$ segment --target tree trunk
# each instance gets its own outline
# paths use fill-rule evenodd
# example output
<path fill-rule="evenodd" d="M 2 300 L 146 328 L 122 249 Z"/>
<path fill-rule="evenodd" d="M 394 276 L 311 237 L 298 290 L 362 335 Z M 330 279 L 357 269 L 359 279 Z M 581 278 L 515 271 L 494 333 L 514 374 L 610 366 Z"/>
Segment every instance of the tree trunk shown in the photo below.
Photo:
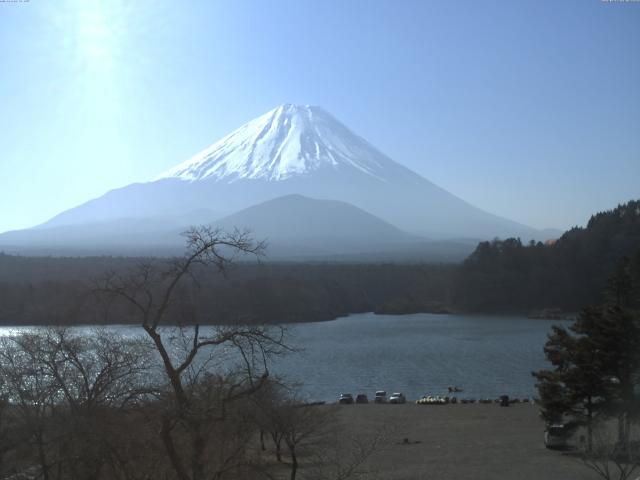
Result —
<path fill-rule="evenodd" d="M 160 434 L 168 456 L 172 466 L 176 472 L 178 480 L 190 480 L 184 469 L 177 452 L 171 434 L 171 429 L 169 420 L 166 416 L 164 416 Z"/>
<path fill-rule="evenodd" d="M 624 445 L 625 443 L 625 413 L 623 412 L 618 414 L 618 444 L 620 445 Z"/>
<path fill-rule="evenodd" d="M 171 361 L 171 359 L 162 341 L 162 337 L 156 330 L 146 326 L 142 326 L 152 339 L 163 362 L 165 371 L 176 396 L 176 399 L 180 407 L 184 407 L 187 401 L 179 372 L 174 367 Z"/>
<path fill-rule="evenodd" d="M 190 429 L 192 449 L 191 459 L 192 471 L 192 480 L 204 480 L 205 476 L 205 471 L 203 458 L 204 458 L 205 443 L 206 443 L 202 433 L 202 428 L 200 423 L 196 420 L 191 422 L 189 426 Z"/>
<path fill-rule="evenodd" d="M 37 447 L 40 464 L 42 471 L 42 480 L 48 480 L 50 479 L 46 456 L 44 449 L 42 434 L 41 432 L 37 432 L 36 437 Z"/>
<path fill-rule="evenodd" d="M 593 412 L 592 399 L 590 395 L 587 400 L 587 449 L 588 453 L 591 453 L 593 448 Z"/>
<path fill-rule="evenodd" d="M 281 449 L 281 443 L 282 439 L 276 434 L 271 434 L 276 450 L 276 458 L 278 462 L 282 462 Z"/>
<path fill-rule="evenodd" d="M 289 447 L 291 456 L 291 473 L 290 480 L 295 480 L 296 478 L 297 471 L 298 467 L 298 463 L 296 454 L 295 450 L 295 446 L 290 445 Z"/>

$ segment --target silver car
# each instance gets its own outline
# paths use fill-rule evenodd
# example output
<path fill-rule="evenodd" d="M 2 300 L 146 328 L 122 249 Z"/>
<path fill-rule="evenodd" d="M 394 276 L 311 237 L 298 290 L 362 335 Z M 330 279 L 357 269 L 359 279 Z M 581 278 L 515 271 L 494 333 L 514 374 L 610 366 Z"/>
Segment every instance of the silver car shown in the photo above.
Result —
<path fill-rule="evenodd" d="M 392 393 L 392 394 L 389 398 L 389 403 L 399 404 L 402 403 L 406 403 L 406 398 L 403 393 L 397 392 L 396 393 Z"/>

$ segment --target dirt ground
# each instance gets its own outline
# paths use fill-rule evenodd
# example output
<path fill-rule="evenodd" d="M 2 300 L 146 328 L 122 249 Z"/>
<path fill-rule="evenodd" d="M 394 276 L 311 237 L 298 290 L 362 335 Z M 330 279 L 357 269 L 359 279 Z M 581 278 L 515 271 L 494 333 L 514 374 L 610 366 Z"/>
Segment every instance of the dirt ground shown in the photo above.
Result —
<path fill-rule="evenodd" d="M 367 467 L 378 473 L 377 478 L 392 480 L 464 479 L 565 480 L 589 480 L 599 478 L 578 459 L 570 455 L 546 449 L 543 442 L 544 426 L 538 415 L 538 408 L 530 404 L 516 404 L 506 408 L 493 404 L 480 404 L 428 406 L 409 403 L 402 405 L 340 405 L 338 415 L 345 432 L 367 434 L 383 429 L 391 432 L 381 448 L 367 460 Z M 405 437 L 410 443 L 403 444 Z"/>

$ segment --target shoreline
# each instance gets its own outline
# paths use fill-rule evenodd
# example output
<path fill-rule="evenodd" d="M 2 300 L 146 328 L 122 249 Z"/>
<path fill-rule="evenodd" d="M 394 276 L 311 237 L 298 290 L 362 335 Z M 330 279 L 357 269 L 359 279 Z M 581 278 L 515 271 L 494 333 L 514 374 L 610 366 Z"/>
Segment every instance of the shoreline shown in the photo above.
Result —
<path fill-rule="evenodd" d="M 530 311 L 513 311 L 477 312 L 447 308 L 447 311 L 426 311 L 399 313 L 381 312 L 375 310 L 357 311 L 338 315 L 332 318 L 294 321 L 272 322 L 261 323 L 257 322 L 247 323 L 200 323 L 196 325 L 206 327 L 219 326 L 223 327 L 228 326 L 248 325 L 255 326 L 283 326 L 330 322 L 354 316 L 371 314 L 380 317 L 402 317 L 414 315 L 433 315 L 439 317 L 455 316 L 468 317 L 520 317 L 528 320 L 551 321 L 574 321 L 578 312 L 567 312 L 561 317 L 554 317 L 532 316 Z M 67 327 L 128 327 L 141 326 L 138 322 L 125 323 L 121 322 L 107 323 L 67 323 L 16 324 L 0 322 L 0 328 L 28 328 Z M 197 324 L 182 325 L 175 323 L 164 323 L 165 327 L 193 327 Z"/>

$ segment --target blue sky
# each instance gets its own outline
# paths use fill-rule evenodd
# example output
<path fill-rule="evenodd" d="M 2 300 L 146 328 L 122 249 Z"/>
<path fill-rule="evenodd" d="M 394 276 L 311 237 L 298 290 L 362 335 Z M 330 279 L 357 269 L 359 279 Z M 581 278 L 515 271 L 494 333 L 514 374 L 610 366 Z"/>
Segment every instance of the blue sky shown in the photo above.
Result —
<path fill-rule="evenodd" d="M 640 195 L 640 3 L 591 0 L 571 1 L 306 1 L 152 1 L 32 0 L 22 3 L 0 3 L 0 231 L 31 226 L 110 189 L 147 180 L 192 155 L 245 122 L 285 102 L 320 105 L 388 155 L 460 197 L 484 209 L 536 227 L 564 228 L 585 223 L 589 215 Z"/>

